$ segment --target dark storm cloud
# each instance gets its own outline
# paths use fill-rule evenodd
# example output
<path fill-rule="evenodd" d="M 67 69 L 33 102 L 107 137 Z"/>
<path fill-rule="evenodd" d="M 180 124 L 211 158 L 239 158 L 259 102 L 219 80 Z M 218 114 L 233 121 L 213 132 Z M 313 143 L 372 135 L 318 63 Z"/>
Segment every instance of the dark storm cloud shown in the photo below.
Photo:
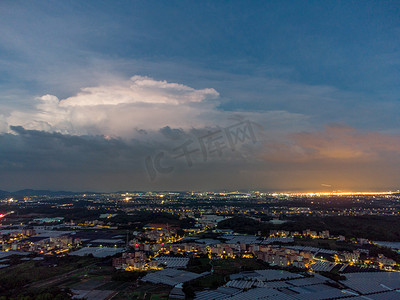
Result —
<path fill-rule="evenodd" d="M 128 143 L 118 139 L 108 139 L 103 136 L 80 136 L 64 135 L 60 133 L 52 133 L 35 130 L 27 130 L 20 126 L 11 126 L 10 128 L 17 134 L 4 134 L 0 135 L 0 159 L 1 163 L 0 167 L 3 171 L 20 170 L 34 170 L 41 171 L 57 169 L 60 172 L 67 170 L 77 170 L 81 169 L 90 170 L 100 170 L 105 171 L 117 168 L 122 169 L 132 167 L 132 163 L 140 156 L 146 152 L 146 147 L 134 141 Z"/>
<path fill-rule="evenodd" d="M 150 131 L 141 139 L 126 140 L 101 136 L 77 136 L 34 130 L 27 130 L 22 127 L 12 126 L 13 133 L 0 134 L 0 181 L 12 189 L 28 187 L 43 188 L 50 186 L 61 189 L 107 191 L 129 189 L 133 190 L 150 189 L 229 189 L 250 188 L 275 189 L 312 189 L 328 181 L 334 189 L 347 189 L 351 188 L 366 189 L 388 187 L 396 184 L 399 174 L 400 140 L 399 136 L 376 133 L 364 133 L 345 126 L 332 126 L 319 131 L 301 132 L 287 136 L 279 140 L 267 139 L 255 127 L 257 140 L 254 144 L 249 138 L 238 144 L 234 151 L 228 147 L 223 148 L 221 152 L 209 150 L 205 158 L 198 141 L 221 128 L 215 127 L 200 128 L 187 131 L 171 127 L 166 131 L 180 133 L 180 138 L 171 139 L 163 134 L 165 130 Z M 163 168 L 172 168 L 167 172 L 157 172 L 155 178 L 151 179 L 145 163 L 145 158 L 150 157 L 153 163 L 156 156 L 161 152 L 165 153 L 160 162 Z M 181 149 L 186 144 L 190 150 L 199 150 L 190 154 L 191 166 L 187 161 Z"/>
<path fill-rule="evenodd" d="M 174 188 L 184 189 L 185 186 L 194 188 L 205 187 L 207 182 L 212 178 L 213 184 L 227 185 L 227 181 L 235 182 L 233 177 L 238 175 L 240 171 L 250 167 L 254 161 L 256 146 L 249 141 L 245 141 L 237 145 L 235 152 L 225 147 L 221 153 L 208 153 L 206 160 L 198 142 L 203 136 L 220 129 L 211 127 L 204 129 L 191 130 L 187 132 L 175 128 L 163 129 L 158 132 L 148 132 L 143 139 L 136 139 L 126 140 L 101 136 L 77 136 L 34 130 L 27 130 L 20 126 L 11 126 L 12 133 L 5 133 L 0 135 L 0 179 L 2 183 L 11 186 L 10 182 L 18 178 L 20 182 L 14 188 L 24 187 L 25 184 L 38 186 L 36 180 L 72 189 L 84 190 L 91 187 L 91 181 L 96 180 L 95 189 L 104 186 L 107 190 L 120 189 L 125 185 L 129 187 L 138 189 L 148 186 L 166 187 L 170 185 Z M 152 182 L 146 169 L 145 162 L 146 157 L 153 157 L 161 152 L 165 152 L 162 164 L 172 167 L 172 171 L 167 174 L 158 173 L 156 181 Z M 189 154 L 194 164 L 188 165 L 184 155 L 180 154 L 183 148 L 180 148 L 190 140 L 190 149 L 197 148 L 197 152 Z M 165 132 L 179 134 L 172 140 L 169 135 L 165 136 Z"/>

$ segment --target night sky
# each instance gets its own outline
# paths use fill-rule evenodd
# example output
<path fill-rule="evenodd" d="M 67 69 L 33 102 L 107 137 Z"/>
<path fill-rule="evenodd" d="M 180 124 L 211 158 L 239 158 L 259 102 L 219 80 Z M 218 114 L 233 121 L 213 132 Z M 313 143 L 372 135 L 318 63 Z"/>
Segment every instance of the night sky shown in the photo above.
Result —
<path fill-rule="evenodd" d="M 257 189 L 269 191 L 325 190 L 374 190 L 399 189 L 400 183 L 400 3 L 396 1 L 82 1 L 33 1 L 1 0 L 0 5 L 0 189 L 12 191 L 23 188 L 82 191 L 153 190 L 220 190 Z"/>

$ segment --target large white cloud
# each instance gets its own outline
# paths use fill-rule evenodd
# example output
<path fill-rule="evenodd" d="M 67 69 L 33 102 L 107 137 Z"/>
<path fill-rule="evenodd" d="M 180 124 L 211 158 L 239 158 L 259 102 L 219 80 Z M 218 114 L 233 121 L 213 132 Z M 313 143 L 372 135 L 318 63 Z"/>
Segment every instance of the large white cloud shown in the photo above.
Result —
<path fill-rule="evenodd" d="M 279 131 L 302 127 L 306 119 L 304 115 L 294 114 L 283 111 L 255 112 L 230 112 L 219 109 L 219 93 L 212 88 L 196 89 L 182 84 L 156 80 L 148 77 L 135 76 L 128 80 L 122 81 L 116 84 L 82 88 L 77 95 L 61 100 L 53 95 L 46 95 L 36 98 L 37 104 L 33 110 L 12 112 L 6 120 L 9 126 L 21 126 L 27 129 L 78 135 L 102 135 L 114 137 L 137 137 L 140 133 L 158 130 L 167 126 L 187 130 L 228 125 L 232 123 L 232 118 L 239 114 L 243 118 L 259 123 L 271 131 L 275 129 Z"/>

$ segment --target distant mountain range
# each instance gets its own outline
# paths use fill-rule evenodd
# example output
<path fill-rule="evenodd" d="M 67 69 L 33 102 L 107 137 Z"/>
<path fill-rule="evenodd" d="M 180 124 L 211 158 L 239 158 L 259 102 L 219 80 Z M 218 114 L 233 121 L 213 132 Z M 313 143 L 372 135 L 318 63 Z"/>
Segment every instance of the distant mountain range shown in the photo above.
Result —
<path fill-rule="evenodd" d="M 84 193 L 91 194 L 95 194 L 92 192 L 79 192 L 61 191 L 41 190 L 25 189 L 24 190 L 14 191 L 16 192 L 11 192 L 0 190 L 0 198 L 18 196 L 45 196 L 43 195 L 52 196 L 70 196 L 84 194 Z"/>

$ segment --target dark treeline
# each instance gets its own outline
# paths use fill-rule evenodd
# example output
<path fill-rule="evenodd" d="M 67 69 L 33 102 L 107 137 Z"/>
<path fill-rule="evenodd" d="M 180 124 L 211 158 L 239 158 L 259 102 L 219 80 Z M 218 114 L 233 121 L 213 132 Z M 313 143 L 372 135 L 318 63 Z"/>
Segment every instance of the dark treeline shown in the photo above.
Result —
<path fill-rule="evenodd" d="M 287 218 L 289 221 L 283 224 L 276 225 L 266 222 L 260 222 L 254 219 L 241 216 L 237 216 L 223 221 L 218 224 L 218 228 L 228 228 L 240 233 L 254 234 L 260 231 L 264 234 L 268 234 L 270 230 L 277 230 L 302 231 L 308 229 L 318 231 L 329 230 L 332 235 L 342 235 L 348 238 L 365 238 L 376 241 L 382 240 L 385 241 L 400 241 L 400 221 L 398 217 L 393 216 L 336 216 L 324 217 L 302 216 Z"/>

